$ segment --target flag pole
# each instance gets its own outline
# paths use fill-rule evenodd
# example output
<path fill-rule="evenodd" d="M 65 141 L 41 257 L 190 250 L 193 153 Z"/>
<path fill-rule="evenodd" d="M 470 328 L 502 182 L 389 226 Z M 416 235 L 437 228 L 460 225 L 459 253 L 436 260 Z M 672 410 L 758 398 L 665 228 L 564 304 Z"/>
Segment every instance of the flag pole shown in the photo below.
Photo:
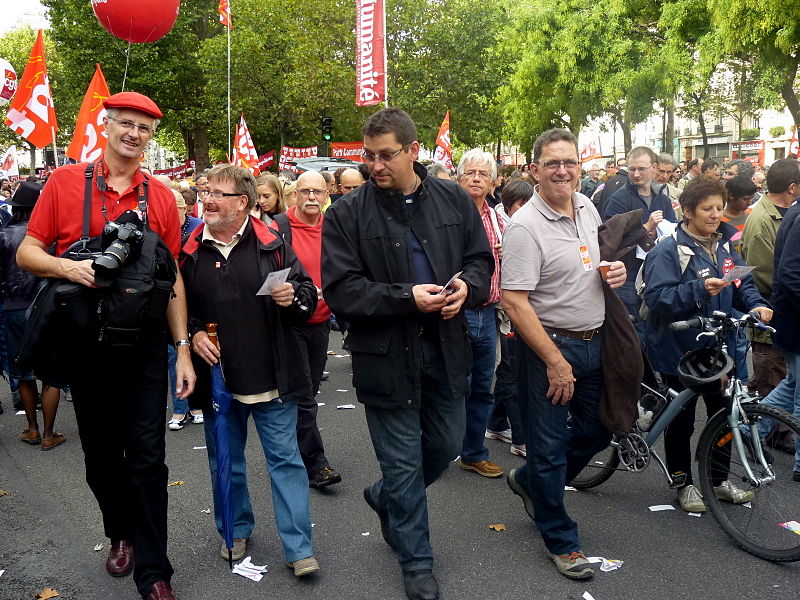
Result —
<path fill-rule="evenodd" d="M 58 167 L 57 154 L 56 135 L 54 126 L 51 126 L 52 137 L 53 141 L 54 157 L 54 170 Z"/>
<path fill-rule="evenodd" d="M 383 50 L 384 62 L 383 69 L 385 84 L 385 108 L 389 108 L 388 89 L 388 61 L 386 35 L 387 26 L 386 17 L 386 2 L 384 1 L 382 5 L 384 31 L 383 40 Z"/>
<path fill-rule="evenodd" d="M 231 128 L 231 43 L 230 39 L 231 23 L 230 24 L 231 14 L 230 5 L 228 5 L 228 25 L 226 25 L 227 33 L 227 111 L 228 133 L 227 139 L 228 141 L 228 156 L 231 156 L 231 141 L 232 137 Z"/>

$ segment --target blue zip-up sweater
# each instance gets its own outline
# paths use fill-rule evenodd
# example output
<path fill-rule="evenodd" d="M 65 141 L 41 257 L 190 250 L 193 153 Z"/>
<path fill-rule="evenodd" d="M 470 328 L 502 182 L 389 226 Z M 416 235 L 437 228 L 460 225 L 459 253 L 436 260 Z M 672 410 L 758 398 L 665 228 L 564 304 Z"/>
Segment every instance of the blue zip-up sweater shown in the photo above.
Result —
<path fill-rule="evenodd" d="M 758 306 L 768 306 L 767 302 L 761 297 L 751 276 L 744 277 L 738 287 L 734 284 L 725 288 L 716 296 L 709 295 L 704 286 L 704 280 L 710 277 L 721 278 L 726 264 L 744 265 L 743 261 L 730 244 L 730 239 L 738 230 L 722 221 L 717 231 L 723 236 L 717 245 L 715 265 L 706 251 L 679 226 L 677 230 L 677 240 L 671 236 L 661 241 L 648 253 L 644 263 L 643 277 L 645 282 L 644 300 L 650 311 L 646 324 L 645 344 L 650 361 L 656 371 L 677 376 L 677 365 L 682 355 L 692 349 L 710 345 L 711 339 L 707 338 L 700 342 L 694 339 L 699 332 L 697 328 L 674 333 L 666 326 L 672 322 L 700 316 L 711 316 L 714 310 L 730 314 L 733 307 L 745 313 Z M 681 274 L 678 245 L 683 246 L 683 251 L 692 254 L 686 270 Z M 734 335 L 730 334 L 727 341 L 729 354 L 737 361 L 746 357 L 735 357 L 736 345 Z"/>

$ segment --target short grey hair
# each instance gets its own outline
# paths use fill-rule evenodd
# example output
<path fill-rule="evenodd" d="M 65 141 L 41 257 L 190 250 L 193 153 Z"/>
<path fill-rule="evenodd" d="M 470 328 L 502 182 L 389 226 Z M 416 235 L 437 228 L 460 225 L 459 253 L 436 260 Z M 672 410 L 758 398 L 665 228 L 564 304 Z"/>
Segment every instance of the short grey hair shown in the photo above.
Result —
<path fill-rule="evenodd" d="M 729 168 L 733 166 L 738 166 L 738 175 L 743 175 L 748 178 L 752 178 L 755 173 L 755 169 L 752 164 L 744 160 L 737 159 L 729 162 L 725 167 Z"/>
<path fill-rule="evenodd" d="M 119 113 L 119 108 L 108 108 L 105 115 L 112 119 L 115 119 Z M 153 117 L 153 131 L 156 131 L 161 120 Z M 134 108 L 130 110 L 135 110 Z"/>
<path fill-rule="evenodd" d="M 467 163 L 474 162 L 487 165 L 489 169 L 490 180 L 494 181 L 497 177 L 497 164 L 494 157 L 491 153 L 482 150 L 478 148 L 474 148 L 465 153 L 460 159 L 457 170 L 457 175 L 460 179 L 464 175 Z"/>
<path fill-rule="evenodd" d="M 438 177 L 441 175 L 447 175 L 448 179 L 450 177 L 450 173 L 449 169 L 442 164 L 443 163 L 433 162 L 426 167 L 428 174 L 433 177 Z"/>
<path fill-rule="evenodd" d="M 248 200 L 247 209 L 252 210 L 257 202 L 256 180 L 249 170 L 243 168 L 235 165 L 223 164 L 219 164 L 212 168 L 207 176 L 210 181 L 221 181 L 232 182 L 234 186 L 234 192 L 246 196 Z"/>
<path fill-rule="evenodd" d="M 658 165 L 667 164 L 674 166 L 678 166 L 673 156 L 667 153 L 659 153 L 658 156 L 658 161 Z"/>

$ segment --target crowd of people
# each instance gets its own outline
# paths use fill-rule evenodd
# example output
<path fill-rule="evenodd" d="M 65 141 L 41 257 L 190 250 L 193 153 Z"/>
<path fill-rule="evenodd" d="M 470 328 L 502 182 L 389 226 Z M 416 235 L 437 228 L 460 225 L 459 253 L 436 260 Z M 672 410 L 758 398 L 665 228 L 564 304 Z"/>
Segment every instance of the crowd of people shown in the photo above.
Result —
<path fill-rule="evenodd" d="M 287 566 L 300 578 L 320 571 L 313 551 L 309 491 L 341 483 L 344 478 L 330 463 L 317 420 L 317 395 L 323 377 L 332 322 L 345 333 L 356 389 L 382 476 L 362 492 L 400 566 L 408 599 L 437 600 L 439 593 L 430 538 L 426 490 L 458 456 L 458 467 L 477 476 L 506 479 L 540 532 L 547 556 L 563 576 L 581 580 L 595 574 L 564 501 L 564 488 L 612 438 L 601 414 L 611 398 L 636 397 L 648 361 L 670 387 L 682 389 L 675 369 L 682 354 L 699 346 L 692 332 L 670 332 L 666 324 L 692 316 L 753 311 L 777 325 L 778 334 L 752 339 L 753 374 L 747 372 L 748 339 L 732 338 L 728 345 L 738 373 L 770 404 L 800 414 L 797 384 L 800 315 L 794 199 L 800 194 L 800 164 L 792 158 L 777 161 L 765 172 L 744 161 L 683 161 L 636 146 L 624 157 L 582 170 L 576 137 L 564 128 L 546 131 L 534 142 L 532 163 L 504 173 L 492 155 L 477 148 L 462 154 L 454 174 L 441 164 L 421 165 L 416 126 L 406 112 L 391 107 L 372 114 L 363 127 L 363 163 L 347 170 L 253 175 L 249 170 L 225 163 L 177 182 L 144 172 L 138 160 L 164 115 L 152 99 L 127 91 L 104 100 L 108 147 L 96 163 L 64 166 L 44 184 L 25 180 L 9 200 L 10 220 L 0 234 L 6 367 L 29 420 L 21 441 L 50 450 L 66 441 L 53 427 L 62 389 L 71 393 L 85 458 L 87 482 L 96 497 L 111 546 L 104 567 L 115 578 L 131 573 L 144 600 L 174 600 L 167 546 L 165 435 L 193 423 L 204 425 L 221 558 L 244 558 L 255 524 L 244 458 L 249 420 L 253 420 L 269 471 L 275 521 Z M 692 483 L 690 446 L 696 407 L 691 403 L 666 431 L 666 464 L 679 486 L 676 503 L 686 511 L 705 511 L 704 497 Z M 526 463 L 508 473 L 491 459 L 486 439 L 501 440 Z M 715 492 L 722 501 L 744 504 L 754 497 L 721 474 Z M 232 403 L 223 410 L 212 368 L 221 367 Z M 752 274 L 730 282 L 724 274 L 746 262 L 756 268 Z M 709 416 L 723 403 L 717 393 L 703 396 Z M 105 389 L 123 380 L 115 401 L 107 403 Z M 229 469 L 230 491 L 220 488 L 218 472 Z M 800 482 L 800 439 L 794 477 Z M 37 403 L 42 404 L 43 428 L 37 423 Z M 226 521 L 232 528 L 232 544 L 225 540 Z M 168 388 L 172 414 L 165 420 Z"/>

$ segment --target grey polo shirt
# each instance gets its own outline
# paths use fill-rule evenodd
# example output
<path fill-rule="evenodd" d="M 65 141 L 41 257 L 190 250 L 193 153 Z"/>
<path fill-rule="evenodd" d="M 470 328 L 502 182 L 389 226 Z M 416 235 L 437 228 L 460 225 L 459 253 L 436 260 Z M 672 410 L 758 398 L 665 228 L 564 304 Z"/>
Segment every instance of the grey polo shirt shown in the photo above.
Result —
<path fill-rule="evenodd" d="M 529 301 L 543 326 L 576 331 L 590 330 L 601 326 L 605 318 L 605 306 L 601 280 L 597 267 L 600 261 L 598 231 L 601 220 L 595 206 L 584 196 L 575 192 L 572 199 L 575 210 L 575 221 L 555 211 L 541 199 L 537 186 L 531 200 L 515 213 L 503 234 L 502 289 L 528 292 Z"/>

